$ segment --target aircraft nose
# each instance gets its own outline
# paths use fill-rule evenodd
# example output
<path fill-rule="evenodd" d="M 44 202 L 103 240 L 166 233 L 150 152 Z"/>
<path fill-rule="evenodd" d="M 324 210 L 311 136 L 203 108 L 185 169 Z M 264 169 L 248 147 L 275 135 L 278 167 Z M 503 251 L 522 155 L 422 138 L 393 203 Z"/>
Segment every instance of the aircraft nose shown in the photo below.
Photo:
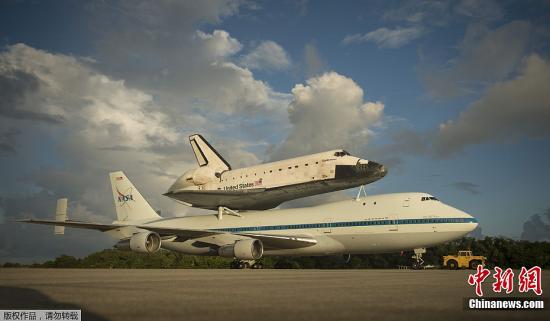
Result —
<path fill-rule="evenodd" d="M 382 178 L 382 177 L 386 176 L 387 172 L 387 170 L 384 165 L 378 163 L 373 161 L 369 161 L 367 165 L 367 170 L 370 176 L 374 176 Z"/>
<path fill-rule="evenodd" d="M 468 219 L 469 224 L 470 222 L 468 229 L 470 230 L 467 232 L 470 232 L 474 230 L 478 227 L 479 224 L 477 219 L 468 213 L 461 211 L 463 215 L 464 214 Z"/>

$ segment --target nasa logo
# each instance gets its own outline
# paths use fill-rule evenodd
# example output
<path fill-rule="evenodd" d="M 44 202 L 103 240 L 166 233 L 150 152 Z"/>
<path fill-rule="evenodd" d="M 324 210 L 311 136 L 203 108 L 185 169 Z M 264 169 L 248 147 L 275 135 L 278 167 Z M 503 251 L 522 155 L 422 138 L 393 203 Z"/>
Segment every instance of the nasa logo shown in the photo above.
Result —
<path fill-rule="evenodd" d="M 130 187 L 123 193 L 120 192 L 118 188 L 116 189 L 118 196 L 118 202 L 121 203 L 120 206 L 128 205 L 129 206 L 128 202 L 130 201 L 134 201 L 132 193 L 132 188 Z"/>

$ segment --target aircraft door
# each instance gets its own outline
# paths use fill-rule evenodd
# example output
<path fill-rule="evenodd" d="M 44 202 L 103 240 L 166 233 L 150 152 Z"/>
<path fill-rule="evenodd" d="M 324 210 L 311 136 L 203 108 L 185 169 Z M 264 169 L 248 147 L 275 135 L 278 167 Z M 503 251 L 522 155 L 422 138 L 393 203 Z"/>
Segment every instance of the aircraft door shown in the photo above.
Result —
<path fill-rule="evenodd" d="M 321 232 L 325 233 L 326 234 L 330 234 L 332 231 L 332 218 L 329 218 L 325 220 L 321 228 L 320 227 Z"/>
<path fill-rule="evenodd" d="M 389 223 L 388 226 L 388 230 L 391 231 L 398 231 L 399 222 L 398 221 L 398 214 L 392 214 L 388 216 Z"/>

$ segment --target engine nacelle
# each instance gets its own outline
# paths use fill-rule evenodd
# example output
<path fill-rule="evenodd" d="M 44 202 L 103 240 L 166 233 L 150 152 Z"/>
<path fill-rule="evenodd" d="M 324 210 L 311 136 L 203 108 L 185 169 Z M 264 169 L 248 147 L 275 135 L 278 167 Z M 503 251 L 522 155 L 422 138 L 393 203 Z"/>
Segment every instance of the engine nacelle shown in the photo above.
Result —
<path fill-rule="evenodd" d="M 145 253 L 153 253 L 158 251 L 161 247 L 161 238 L 157 233 L 153 232 L 141 232 L 133 235 L 130 239 L 122 240 L 115 245 L 115 248 L 123 250 L 131 250 L 136 252 Z"/>
<path fill-rule="evenodd" d="M 239 240 L 234 243 L 235 244 L 223 246 L 218 249 L 218 254 L 223 257 L 234 258 L 245 260 L 256 260 L 261 258 L 263 254 L 263 245 L 261 241 L 256 239 L 248 239 L 244 240 Z"/>

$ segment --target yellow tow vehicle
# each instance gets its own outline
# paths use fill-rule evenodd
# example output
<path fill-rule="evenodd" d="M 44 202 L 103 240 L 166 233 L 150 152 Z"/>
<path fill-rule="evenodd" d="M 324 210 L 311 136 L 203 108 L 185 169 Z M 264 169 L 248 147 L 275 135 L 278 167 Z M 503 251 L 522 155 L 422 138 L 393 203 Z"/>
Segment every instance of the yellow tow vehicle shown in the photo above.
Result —
<path fill-rule="evenodd" d="M 448 255 L 443 257 L 443 266 L 449 269 L 468 268 L 472 269 L 476 269 L 478 265 L 485 265 L 487 258 L 483 256 L 474 256 L 471 251 L 459 251 L 457 255 Z"/>

